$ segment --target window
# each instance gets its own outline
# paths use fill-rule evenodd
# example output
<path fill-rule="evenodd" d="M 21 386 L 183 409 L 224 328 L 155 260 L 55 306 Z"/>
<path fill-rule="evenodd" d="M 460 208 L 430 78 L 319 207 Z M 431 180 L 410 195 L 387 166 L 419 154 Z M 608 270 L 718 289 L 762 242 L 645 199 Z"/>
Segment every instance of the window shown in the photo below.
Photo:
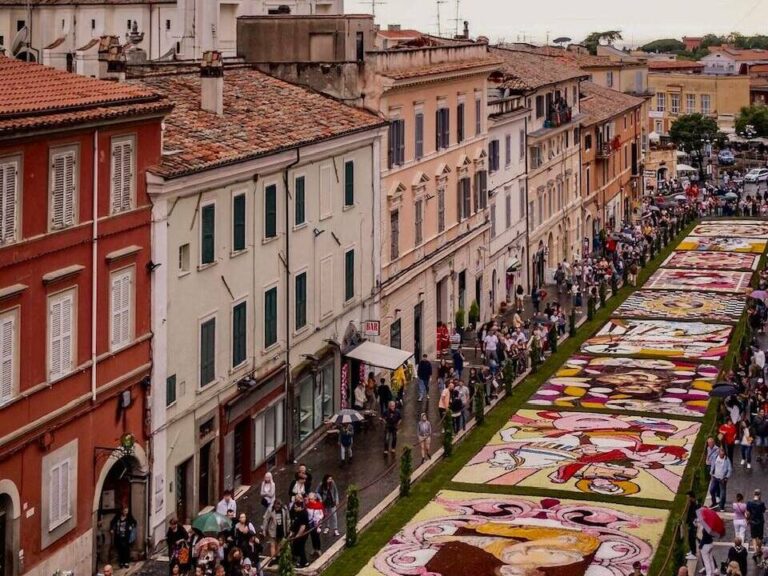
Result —
<path fill-rule="evenodd" d="M 606 84 L 608 88 L 612 88 L 613 86 L 613 72 L 611 71 L 607 71 L 606 74 Z"/>
<path fill-rule="evenodd" d="M 508 186 L 505 191 L 505 229 L 509 229 L 511 227 L 512 219 L 512 203 L 511 190 Z"/>
<path fill-rule="evenodd" d="M 673 114 L 679 114 L 680 110 L 680 94 L 674 93 L 670 95 L 670 112 Z"/>
<path fill-rule="evenodd" d="M 49 522 L 48 531 L 51 532 L 71 518 L 70 496 L 71 490 L 72 460 L 68 458 L 49 468 L 49 513 L 48 518 Z"/>
<path fill-rule="evenodd" d="M 448 148 L 450 144 L 450 112 L 448 108 L 443 107 L 436 110 L 436 149 L 438 150 Z"/>
<path fill-rule="evenodd" d="M 415 207 L 415 245 L 418 246 L 422 244 L 423 240 L 423 207 L 424 203 L 423 199 L 420 198 L 415 201 L 414 209 Z"/>
<path fill-rule="evenodd" d="M 475 201 L 475 213 L 479 210 L 483 210 L 487 207 L 488 195 L 487 181 L 488 175 L 488 171 L 482 170 L 475 173 L 475 192 L 476 196 Z"/>
<path fill-rule="evenodd" d="M 187 243 L 180 246 L 178 250 L 178 270 L 182 273 L 189 272 L 190 266 L 190 245 L 191 244 Z"/>
<path fill-rule="evenodd" d="M 491 226 L 490 231 L 491 238 L 496 238 L 496 206 L 494 202 L 490 206 L 490 222 Z"/>
<path fill-rule="evenodd" d="M 165 29 L 166 31 L 170 31 L 171 29 L 171 21 L 170 19 L 166 19 L 165 24 Z"/>
<path fill-rule="evenodd" d="M 389 146 L 388 155 L 388 164 L 389 168 L 403 165 L 405 161 L 405 124 L 403 119 L 392 120 L 389 127 L 389 133 L 388 142 Z"/>
<path fill-rule="evenodd" d="M 711 96 L 707 94 L 701 94 L 701 114 L 707 115 L 711 113 Z"/>
<path fill-rule="evenodd" d="M 422 111 L 415 114 L 415 157 L 417 160 L 422 158 L 424 154 L 424 116 Z"/>
<path fill-rule="evenodd" d="M 25 20 L 17 20 L 16 23 L 16 30 L 17 32 L 22 30 L 26 25 L 26 24 Z"/>
<path fill-rule="evenodd" d="M 19 163 L 17 159 L 11 160 L 0 160 L 0 245 L 8 244 L 17 241 L 18 227 L 18 209 L 19 195 L 18 190 L 19 186 L 18 169 Z"/>
<path fill-rule="evenodd" d="M 656 120 L 655 123 L 655 131 L 659 134 L 663 134 L 663 121 L 661 120 Z"/>
<path fill-rule="evenodd" d="M 264 320 L 265 324 L 264 331 L 264 347 L 268 348 L 277 343 L 278 334 L 277 323 L 277 288 L 273 287 L 265 292 L 264 305 Z"/>
<path fill-rule="evenodd" d="M 520 180 L 519 187 L 519 208 L 520 212 L 519 214 L 519 218 L 524 218 L 526 213 L 526 191 L 524 182 Z"/>
<path fill-rule="evenodd" d="M 265 187 L 265 193 L 264 191 L 265 201 L 264 226 L 264 235 L 266 239 L 276 238 L 277 234 L 277 186 L 273 184 Z"/>
<path fill-rule="evenodd" d="M 254 417 L 254 465 L 258 466 L 273 456 L 276 451 L 284 444 L 284 399 L 276 403 Z"/>
<path fill-rule="evenodd" d="M 345 253 L 345 302 L 353 299 L 355 295 L 355 252 L 353 248 Z"/>
<path fill-rule="evenodd" d="M 299 226 L 306 223 L 306 208 L 305 185 L 305 176 L 300 176 L 295 179 L 294 193 L 295 211 L 294 209 L 295 215 L 295 226 Z"/>
<path fill-rule="evenodd" d="M 215 262 L 215 204 L 211 203 L 203 206 L 201 209 L 201 265 L 211 264 Z"/>
<path fill-rule="evenodd" d="M 173 405 L 176 401 L 177 393 L 177 378 L 175 374 L 167 377 L 166 382 L 166 407 Z"/>
<path fill-rule="evenodd" d="M 526 134 L 524 129 L 519 129 L 519 157 L 521 161 L 525 158 L 526 142 Z"/>
<path fill-rule="evenodd" d="M 365 58 L 365 51 L 364 32 L 356 32 L 356 58 L 358 62 L 362 62 Z"/>
<path fill-rule="evenodd" d="M 232 310 L 232 367 L 237 367 L 246 361 L 247 357 L 247 302 L 243 301 L 235 305 Z"/>
<path fill-rule="evenodd" d="M 401 319 L 399 318 L 390 325 L 390 345 L 392 348 L 401 349 L 402 345 L 401 340 Z"/>
<path fill-rule="evenodd" d="M 239 252 L 246 249 L 246 196 L 244 192 L 233 196 L 233 231 L 232 248 L 233 252 Z"/>
<path fill-rule="evenodd" d="M 399 210 L 395 210 L 390 213 L 390 260 L 394 260 L 398 258 L 399 254 Z"/>
<path fill-rule="evenodd" d="M 307 272 L 303 272 L 295 276 L 295 328 L 297 331 L 306 326 L 307 322 Z"/>
<path fill-rule="evenodd" d="M 696 94 L 686 94 L 686 114 L 691 114 L 695 113 L 696 107 Z"/>
<path fill-rule="evenodd" d="M 95 19 L 91 19 L 91 29 L 92 31 L 96 29 L 96 21 Z"/>
<path fill-rule="evenodd" d="M 500 166 L 500 149 L 499 151 L 500 145 L 499 140 L 491 140 L 489 143 L 489 169 L 491 173 L 498 171 Z"/>
<path fill-rule="evenodd" d="M 590 134 L 586 134 L 584 138 L 584 147 L 585 151 L 591 150 L 592 146 L 592 135 Z"/>
<path fill-rule="evenodd" d="M 214 317 L 203 322 L 200 327 L 200 388 L 204 387 L 214 381 L 216 377 L 216 365 L 215 361 L 216 343 L 216 318 Z"/>
<path fill-rule="evenodd" d="M 537 95 L 535 101 L 535 111 L 537 119 L 543 117 L 545 112 L 544 107 L 545 101 L 543 95 Z"/>
<path fill-rule="evenodd" d="M 660 112 L 664 112 L 666 108 L 666 94 L 664 93 L 657 93 L 656 97 L 657 103 L 657 111 Z"/>
<path fill-rule="evenodd" d="M 111 350 L 115 351 L 129 344 L 133 338 L 133 268 L 127 268 L 111 274 Z"/>
<path fill-rule="evenodd" d="M 533 200 L 529 202 L 528 209 L 528 213 L 531 227 L 534 228 L 537 224 L 536 220 L 535 201 L 534 202 Z"/>
<path fill-rule="evenodd" d="M 111 213 L 115 214 L 129 210 L 133 207 L 135 160 L 135 145 L 133 137 L 121 137 L 112 139 L 111 186 Z"/>
<path fill-rule="evenodd" d="M 76 155 L 75 148 L 52 153 L 50 216 L 52 230 L 66 228 L 76 223 L 75 210 L 75 205 L 77 192 Z"/>
<path fill-rule="evenodd" d="M 438 232 L 441 233 L 445 231 L 445 188 L 441 186 L 437 189 L 438 209 Z"/>
<path fill-rule="evenodd" d="M 49 297 L 49 325 L 48 329 L 49 345 L 49 380 L 55 380 L 71 372 L 73 368 L 73 358 L 75 347 L 75 332 L 74 325 L 76 316 L 75 311 L 75 290 L 71 290 Z"/>
<path fill-rule="evenodd" d="M 475 102 L 475 135 L 477 136 L 481 135 L 482 131 L 482 117 L 483 109 L 481 95 L 477 94 Z"/>
<path fill-rule="evenodd" d="M 465 106 L 464 102 L 460 102 L 457 106 L 457 142 L 460 143 L 464 141 L 465 133 Z"/>
<path fill-rule="evenodd" d="M 334 177 L 335 169 L 335 164 L 326 164 L 320 166 L 319 183 L 319 196 L 320 218 L 321 220 L 332 216 L 333 212 L 332 201 L 332 181 Z"/>
<path fill-rule="evenodd" d="M 458 182 L 458 207 L 457 212 L 458 216 L 457 220 L 460 221 L 469 217 L 471 213 L 471 187 L 469 178 L 460 178 Z"/>
<path fill-rule="evenodd" d="M 18 308 L 0 313 L 0 406 L 11 400 L 15 395 L 17 389 L 18 375 Z"/>
<path fill-rule="evenodd" d="M 354 179 L 355 171 L 355 166 L 354 161 L 345 161 L 344 184 L 344 207 L 354 206 L 354 195 L 355 183 Z"/>
<path fill-rule="evenodd" d="M 530 163 L 530 168 L 533 170 L 539 168 L 544 162 L 544 158 L 541 146 L 531 146 Z"/>
<path fill-rule="evenodd" d="M 511 165 L 512 157 L 512 137 L 510 133 L 505 136 L 505 166 L 508 167 Z"/>

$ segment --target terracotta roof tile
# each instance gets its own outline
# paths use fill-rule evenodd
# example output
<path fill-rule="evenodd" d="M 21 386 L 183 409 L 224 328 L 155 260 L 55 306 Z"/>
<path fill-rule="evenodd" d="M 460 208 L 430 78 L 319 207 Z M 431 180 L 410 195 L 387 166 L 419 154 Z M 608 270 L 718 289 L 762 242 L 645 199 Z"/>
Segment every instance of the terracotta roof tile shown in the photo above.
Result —
<path fill-rule="evenodd" d="M 106 119 L 171 108 L 169 102 L 147 88 L 99 80 L 69 73 L 49 67 L 0 56 L 0 132 L 6 133 L 18 130 L 56 126 L 88 120 Z"/>
<path fill-rule="evenodd" d="M 371 113 L 345 105 L 328 97 L 277 79 L 248 67 L 226 68 L 224 78 L 224 113 L 221 117 L 200 108 L 201 80 L 198 73 L 167 74 L 148 77 L 135 81 L 137 86 L 144 85 L 167 95 L 176 104 L 173 111 L 165 120 L 164 148 L 178 152 L 163 157 L 162 163 L 151 171 L 168 179 L 256 158 L 284 150 L 386 125 L 385 121 Z"/>
<path fill-rule="evenodd" d="M 552 56 L 530 51 L 513 50 L 502 48 L 490 48 L 491 54 L 502 59 L 502 69 L 508 76 L 508 81 L 504 85 L 508 87 L 523 90 L 534 90 L 552 84 L 586 77 L 587 75 L 571 62 L 557 56 Z M 513 85 L 508 85 L 510 80 Z"/>
<path fill-rule="evenodd" d="M 648 67 L 650 71 L 670 70 L 683 70 L 687 69 L 692 70 L 696 70 L 704 68 L 704 64 L 699 62 L 684 60 L 650 60 L 648 63 Z"/>
<path fill-rule="evenodd" d="M 580 90 L 582 97 L 579 104 L 580 112 L 587 116 L 580 124 L 587 126 L 608 120 L 640 106 L 646 101 L 642 98 L 637 97 L 586 81 L 581 83 Z"/>
<path fill-rule="evenodd" d="M 402 30 L 378 30 L 377 35 L 390 39 L 409 39 L 421 36 L 423 35 L 420 31 L 411 29 L 404 29 Z"/>
<path fill-rule="evenodd" d="M 481 68 L 491 66 L 497 66 L 501 64 L 501 60 L 492 58 L 478 58 L 471 59 L 445 62 L 416 67 L 381 71 L 381 75 L 397 80 L 406 79 L 470 70 L 474 68 Z"/>

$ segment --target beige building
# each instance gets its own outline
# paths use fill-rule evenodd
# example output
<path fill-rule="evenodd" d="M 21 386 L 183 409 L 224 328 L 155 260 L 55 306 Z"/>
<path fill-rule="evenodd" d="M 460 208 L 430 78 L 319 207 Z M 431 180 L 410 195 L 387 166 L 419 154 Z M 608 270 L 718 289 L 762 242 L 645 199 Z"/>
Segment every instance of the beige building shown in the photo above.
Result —
<path fill-rule="evenodd" d="M 698 74 L 651 72 L 649 76 L 649 87 L 655 94 L 648 113 L 649 130 L 661 136 L 667 134 L 676 117 L 683 114 L 700 113 L 716 119 L 720 128 L 727 131 L 733 129 L 735 118 L 742 107 L 749 106 L 750 100 L 750 77 L 746 75 L 718 75 Z"/>
<path fill-rule="evenodd" d="M 491 54 L 502 59 L 503 81 L 501 85 L 511 95 L 519 95 L 525 98 L 525 107 L 530 110 L 527 122 L 527 236 L 526 265 L 531 288 L 551 281 L 558 263 L 565 259 L 569 261 L 581 254 L 581 239 L 583 235 L 581 211 L 579 122 L 581 118 L 579 106 L 579 85 L 587 76 L 583 71 L 557 56 L 548 56 L 519 50 L 493 49 Z"/>
<path fill-rule="evenodd" d="M 219 499 L 221 490 L 258 483 L 266 470 L 285 461 L 324 431 L 324 420 L 346 405 L 361 365 L 347 362 L 342 355 L 356 337 L 350 328 L 378 315 L 373 296 L 378 268 L 380 139 L 386 126 L 378 117 L 268 76 L 249 67 L 228 67 L 221 76 L 208 66 L 199 73 L 170 73 L 148 76 L 140 80 L 170 97 L 177 107 L 165 122 L 163 162 L 146 176 L 153 203 L 153 357 L 152 432 L 153 442 L 152 533 L 155 542 L 163 536 L 166 520 L 174 515 L 185 521 Z"/>

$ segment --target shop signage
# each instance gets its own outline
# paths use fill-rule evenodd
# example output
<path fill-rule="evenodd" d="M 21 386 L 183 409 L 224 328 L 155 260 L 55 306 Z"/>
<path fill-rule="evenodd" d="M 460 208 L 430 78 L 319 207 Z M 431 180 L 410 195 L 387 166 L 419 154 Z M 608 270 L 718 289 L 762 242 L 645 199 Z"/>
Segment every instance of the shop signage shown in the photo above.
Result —
<path fill-rule="evenodd" d="M 367 337 L 376 336 L 380 335 L 380 320 L 367 320 L 363 322 L 363 334 Z"/>

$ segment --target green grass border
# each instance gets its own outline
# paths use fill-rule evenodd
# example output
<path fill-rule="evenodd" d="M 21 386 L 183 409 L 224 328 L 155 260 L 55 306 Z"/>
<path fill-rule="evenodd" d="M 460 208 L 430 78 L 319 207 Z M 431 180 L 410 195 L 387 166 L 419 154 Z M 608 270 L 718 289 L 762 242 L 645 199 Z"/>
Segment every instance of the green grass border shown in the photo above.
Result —
<path fill-rule="evenodd" d="M 410 496 L 398 499 L 378 518 L 362 532 L 356 546 L 345 550 L 324 572 L 336 576 L 356 576 L 365 566 L 390 540 L 397 532 L 431 501 L 439 490 L 462 488 L 467 485 L 454 484 L 450 481 L 456 474 L 477 452 L 483 448 L 510 417 L 525 405 L 532 394 L 549 378 L 554 374 L 569 357 L 579 350 L 582 343 L 590 337 L 610 319 L 614 311 L 633 292 L 640 289 L 668 256 L 699 222 L 698 218 L 688 224 L 639 271 L 636 287 L 624 285 L 616 295 L 607 300 L 606 307 L 598 309 L 593 319 L 580 326 L 576 337 L 566 339 L 535 373 L 528 376 L 486 416 L 483 424 L 477 426 L 454 447 L 452 456 L 443 460 L 412 486 Z M 654 508 L 665 508 L 672 505 L 670 520 L 674 517 L 675 507 L 680 513 L 681 507 L 677 498 L 673 503 L 639 499 L 624 504 L 640 506 L 652 502 Z M 670 540 L 666 533 L 674 522 L 668 521 L 667 528 L 654 557 L 654 564 L 665 539 Z M 496 493 L 488 486 L 472 486 L 472 492 Z M 591 496 L 584 499 L 616 503 L 616 499 Z M 581 499 L 579 495 L 562 493 L 564 498 Z M 538 489 L 536 495 L 548 494 L 552 492 Z M 703 449 L 703 439 L 699 448 L 700 453 Z"/>

